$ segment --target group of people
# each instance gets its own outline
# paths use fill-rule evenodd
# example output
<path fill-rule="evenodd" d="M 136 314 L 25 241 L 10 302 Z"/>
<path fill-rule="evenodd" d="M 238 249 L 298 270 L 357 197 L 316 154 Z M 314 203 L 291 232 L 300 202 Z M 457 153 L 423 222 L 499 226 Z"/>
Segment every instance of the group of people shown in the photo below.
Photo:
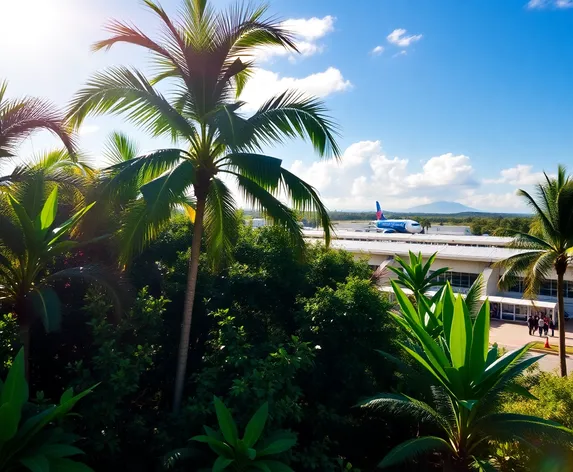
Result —
<path fill-rule="evenodd" d="M 534 335 L 539 331 L 539 336 L 548 335 L 548 331 L 551 330 L 551 336 L 554 336 L 554 332 L 556 327 L 551 317 L 545 316 L 533 315 L 529 315 L 527 322 L 529 330 L 529 335 Z"/>

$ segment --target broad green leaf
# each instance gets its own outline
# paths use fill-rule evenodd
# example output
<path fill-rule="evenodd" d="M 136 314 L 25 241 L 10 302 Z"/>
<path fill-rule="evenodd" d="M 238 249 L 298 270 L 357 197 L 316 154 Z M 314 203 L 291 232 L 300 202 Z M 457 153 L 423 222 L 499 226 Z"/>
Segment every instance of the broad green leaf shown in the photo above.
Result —
<path fill-rule="evenodd" d="M 97 202 L 93 202 L 77 212 L 73 215 L 60 226 L 52 230 L 51 238 L 48 244 L 51 245 L 55 243 L 64 235 L 75 227 L 83 217 Z"/>
<path fill-rule="evenodd" d="M 461 369 L 465 367 L 468 359 L 471 346 L 471 321 L 469 314 L 465 308 L 462 297 L 458 297 L 456 301 L 449 341 L 450 354 L 452 361 L 452 365 L 457 369 Z"/>
<path fill-rule="evenodd" d="M 473 331 L 470 361 L 470 375 L 472 380 L 478 382 L 485 367 L 489 349 L 489 338 L 490 320 L 489 303 L 487 300 L 482 306 L 478 314 L 473 327 Z"/>
<path fill-rule="evenodd" d="M 212 472 L 219 472 L 225 469 L 231 464 L 235 461 L 232 459 L 226 458 L 222 456 L 219 456 L 215 461 L 213 465 Z"/>
<path fill-rule="evenodd" d="M 15 436 L 18 430 L 18 426 L 21 418 L 21 408 L 18 404 L 14 404 L 10 402 L 6 402 L 0 406 L 0 446 L 3 442 L 7 442 Z"/>
<path fill-rule="evenodd" d="M 285 431 L 283 432 L 276 433 L 273 437 L 269 439 L 270 443 L 263 448 L 262 450 L 258 451 L 257 456 L 260 457 L 277 454 L 284 452 L 288 450 L 296 444 L 297 441 L 296 434 Z"/>
<path fill-rule="evenodd" d="M 531 394 L 528 389 L 521 385 L 517 383 L 511 383 L 506 386 L 505 391 L 519 395 L 532 400 L 537 400 L 539 399 L 532 394 Z"/>
<path fill-rule="evenodd" d="M 252 464 L 265 472 L 295 472 L 292 468 L 285 464 L 281 462 L 274 460 L 266 460 L 262 461 L 257 461 Z"/>
<path fill-rule="evenodd" d="M 452 321 L 454 316 L 455 306 L 455 296 L 451 287 L 449 283 L 447 283 L 444 289 L 442 303 L 442 319 L 444 330 L 444 336 L 446 340 L 450 339 Z"/>
<path fill-rule="evenodd" d="M 257 411 L 252 417 L 246 427 L 244 435 L 243 440 L 245 444 L 248 448 L 253 447 L 259 439 L 264 429 L 268 416 L 268 404 L 266 401 Z"/>
<path fill-rule="evenodd" d="M 82 450 L 76 447 L 69 444 L 63 444 L 58 443 L 54 444 L 47 444 L 41 447 L 37 450 L 47 457 L 60 458 L 72 456 L 77 455 L 83 455 L 84 453 Z"/>
<path fill-rule="evenodd" d="M 65 458 L 55 458 L 50 460 L 50 471 L 65 472 L 94 472 L 92 468 L 80 462 Z"/>
<path fill-rule="evenodd" d="M 436 451 L 449 451 L 453 452 L 451 446 L 442 438 L 431 436 L 425 436 L 409 440 L 402 443 L 391 450 L 378 465 L 378 467 L 383 468 L 394 466 L 415 458 L 418 456 L 427 454 Z"/>
<path fill-rule="evenodd" d="M 34 227 L 33 222 L 23 205 L 22 205 L 8 193 L 8 197 L 10 204 L 16 215 L 24 234 L 24 239 L 26 243 L 28 251 L 36 249 L 41 235 Z"/>
<path fill-rule="evenodd" d="M 26 468 L 32 472 L 50 472 L 50 464 L 48 460 L 44 455 L 40 454 L 34 455 L 22 458 L 20 461 Z"/>
<path fill-rule="evenodd" d="M 214 401 L 216 412 L 217 417 L 220 429 L 226 441 L 230 444 L 234 446 L 238 439 L 238 434 L 237 427 L 235 423 L 229 410 L 218 397 L 214 397 Z"/>
<path fill-rule="evenodd" d="M 417 353 L 408 347 L 401 343 L 397 343 L 414 359 L 429 373 L 435 377 L 444 388 L 453 395 L 452 388 L 448 381 L 449 379 L 445 371 L 442 368 L 442 372 L 436 369 Z"/>
<path fill-rule="evenodd" d="M 212 437 L 203 435 L 192 437 L 191 440 L 208 444 L 211 449 L 217 454 L 230 459 L 234 458 L 234 453 L 229 445 Z"/>
<path fill-rule="evenodd" d="M 57 211 L 58 205 L 58 188 L 56 185 L 46 200 L 40 214 L 40 226 L 41 230 L 46 231 L 53 223 L 55 219 Z"/>
<path fill-rule="evenodd" d="M 70 388 L 63 392 L 63 393 L 60 398 L 60 404 L 64 404 L 71 400 L 73 397 L 73 388 Z"/>
<path fill-rule="evenodd" d="M 30 305 L 34 314 L 41 319 L 41 320 L 47 333 L 58 331 L 61 325 L 61 302 L 56 292 L 50 287 L 42 287 L 36 288 L 29 292 L 26 298 Z"/>
<path fill-rule="evenodd" d="M 395 318 L 398 323 L 408 326 L 415 334 L 424 349 L 429 360 L 440 373 L 444 378 L 445 376 L 443 369 L 450 366 L 450 363 L 443 350 L 425 330 L 420 321 L 410 317 L 403 317 L 405 319 Z M 411 304 L 400 288 L 392 281 L 393 288 L 397 298 L 406 306 L 411 305 Z"/>
<path fill-rule="evenodd" d="M 0 405 L 10 402 L 11 404 L 19 409 L 27 402 L 29 393 L 28 389 L 28 385 L 25 378 L 24 352 L 22 348 L 16 356 L 5 380 L 0 399 Z"/>

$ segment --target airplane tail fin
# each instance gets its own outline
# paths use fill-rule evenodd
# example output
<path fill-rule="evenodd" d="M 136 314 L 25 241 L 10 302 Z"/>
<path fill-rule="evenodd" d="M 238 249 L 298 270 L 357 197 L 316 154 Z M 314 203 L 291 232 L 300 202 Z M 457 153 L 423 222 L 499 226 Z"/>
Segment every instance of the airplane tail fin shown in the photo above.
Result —
<path fill-rule="evenodd" d="M 381 207 L 378 201 L 376 201 L 376 216 L 377 220 L 382 220 L 386 219 L 383 214 Z"/>

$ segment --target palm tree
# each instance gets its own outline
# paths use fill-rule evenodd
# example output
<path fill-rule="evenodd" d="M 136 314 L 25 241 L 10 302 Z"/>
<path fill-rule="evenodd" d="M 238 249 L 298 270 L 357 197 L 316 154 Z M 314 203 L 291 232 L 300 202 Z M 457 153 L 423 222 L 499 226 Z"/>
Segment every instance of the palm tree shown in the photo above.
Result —
<path fill-rule="evenodd" d="M 419 222 L 424 231 L 427 231 L 432 226 L 431 221 L 429 218 L 421 218 Z"/>
<path fill-rule="evenodd" d="M 542 282 L 551 276 L 553 272 L 557 275 L 558 316 L 560 371 L 562 377 L 567 376 L 565 334 L 564 281 L 564 276 L 573 254 L 573 180 L 567 175 L 565 167 L 559 165 L 557 176 L 553 178 L 545 174 L 545 181 L 536 186 L 537 194 L 536 198 L 524 190 L 519 190 L 518 194 L 524 198 L 533 211 L 536 230 L 535 234 L 514 232 L 513 247 L 525 250 L 502 261 L 498 265 L 505 269 L 499 281 L 501 287 L 508 287 L 513 285 L 518 277 L 525 275 L 525 296 L 534 296 L 538 294 Z"/>
<path fill-rule="evenodd" d="M 118 282 L 109 271 L 94 266 L 74 267 L 51 273 L 49 269 L 54 257 L 68 253 L 81 247 L 82 243 L 69 237 L 77 225 L 94 204 L 89 205 L 79 210 L 64 222 L 55 222 L 58 211 L 58 188 L 56 185 L 47 198 L 42 198 L 40 208 L 36 207 L 34 199 L 28 199 L 24 202 L 19 201 L 9 193 L 0 200 L 0 303 L 15 313 L 19 327 L 21 340 L 24 350 L 26 370 L 28 375 L 30 336 L 30 327 L 35 320 L 40 319 L 48 332 L 58 328 L 61 316 L 60 303 L 57 293 L 51 286 L 57 280 L 79 278 L 96 282 L 110 293 L 116 296 L 115 301 L 119 302 L 117 286 Z"/>
<path fill-rule="evenodd" d="M 75 148 L 73 139 L 66 126 L 64 114 L 60 113 L 52 104 L 39 98 L 27 97 L 16 99 L 6 99 L 6 93 L 8 84 L 5 80 L 0 82 L 0 158 L 13 157 L 19 144 L 33 133 L 42 130 L 48 130 L 57 136 L 73 156 Z"/>
<path fill-rule="evenodd" d="M 140 71 L 119 67 L 96 74 L 72 101 L 69 112 L 70 122 L 77 127 L 88 114 L 114 113 L 123 115 L 155 136 L 167 136 L 184 146 L 155 151 L 107 169 L 117 189 L 138 182 L 141 196 L 131 204 L 122 229 L 122 262 L 126 262 L 155 236 L 177 206 L 194 204 L 194 227 L 176 377 L 173 408 L 179 410 L 183 391 L 202 235 L 205 231 L 207 250 L 212 260 L 220 259 L 230 252 L 233 229 L 237 223 L 235 200 L 223 176 L 233 180 L 249 203 L 266 213 L 267 217 L 289 229 L 295 243 L 303 244 L 302 231 L 296 220 L 296 214 L 276 197 L 282 194 L 292 200 L 294 209 L 318 214 L 328 240 L 330 233 L 330 219 L 315 189 L 282 167 L 281 160 L 260 153 L 265 146 L 296 137 L 308 138 L 320 156 L 339 156 L 339 150 L 334 138 L 335 126 L 326 116 L 323 104 L 317 100 L 289 90 L 269 100 L 250 117 L 240 112 L 245 102 L 240 101 L 240 95 L 253 70 L 255 48 L 263 46 L 283 47 L 296 51 L 292 35 L 272 20 L 264 17 L 267 8 L 238 5 L 225 12 L 215 12 L 205 0 L 183 0 L 180 18 L 172 20 L 162 8 L 151 0 L 144 0 L 145 5 L 157 16 L 161 30 L 160 41 L 156 41 L 137 28 L 116 20 L 107 25 L 112 37 L 94 44 L 94 50 L 108 49 L 118 43 L 127 43 L 143 47 L 152 53 L 158 71 L 149 81 Z M 167 80 L 172 86 L 169 99 L 157 91 L 153 85 Z M 191 190 L 194 199 L 191 203 L 188 194 Z"/>
<path fill-rule="evenodd" d="M 433 307 L 435 317 L 440 312 L 443 322 L 439 339 L 435 339 L 428 334 L 417 311 L 397 284 L 393 283 L 394 291 L 402 312 L 393 316 L 411 340 L 411 344 L 400 344 L 405 352 L 418 367 L 431 387 L 432 404 L 401 394 L 382 394 L 364 402 L 363 407 L 375 411 L 388 411 L 395 415 L 405 414 L 421 422 L 433 424 L 441 434 L 437 436 L 419 436 L 397 446 L 388 453 L 378 466 L 389 467 L 431 452 L 440 452 L 446 470 L 465 471 L 473 469 L 490 471 L 490 441 L 518 441 L 520 445 L 533 451 L 539 451 L 534 444 L 544 441 L 559 443 L 573 441 L 573 432 L 555 422 L 532 416 L 499 412 L 503 393 L 509 392 L 532 397 L 515 379 L 544 355 L 529 357 L 527 353 L 532 344 L 524 346 L 499 357 L 497 346 L 489 347 L 489 303 L 485 301 L 473 323 L 463 297 L 456 297 L 448 285 L 443 296 Z M 409 365 L 405 372 L 412 369 Z"/>

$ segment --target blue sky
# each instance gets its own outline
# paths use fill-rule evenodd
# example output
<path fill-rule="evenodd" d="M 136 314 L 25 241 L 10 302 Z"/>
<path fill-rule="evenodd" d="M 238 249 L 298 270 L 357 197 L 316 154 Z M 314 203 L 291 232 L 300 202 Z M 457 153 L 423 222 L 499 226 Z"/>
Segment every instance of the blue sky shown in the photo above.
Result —
<path fill-rule="evenodd" d="M 341 128 L 340 146 L 345 151 L 341 162 L 318 161 L 309 145 L 295 141 L 268 151 L 284 160 L 284 164 L 316 186 L 331 209 L 370 209 L 378 198 L 386 209 L 399 209 L 436 200 L 455 200 L 483 210 L 524 211 L 523 205 L 515 195 L 516 188 L 527 187 L 539 180 L 542 169 L 553 173 L 558 163 L 569 163 L 573 153 L 573 0 L 387 0 L 272 0 L 270 10 L 297 33 L 301 54 L 298 58 L 274 49 L 259 52 L 259 68 L 245 96 L 251 110 L 271 95 L 293 86 L 322 97 Z M 48 98 L 62 106 L 93 72 L 114 64 L 129 64 L 145 70 L 148 63 L 144 52 L 132 47 L 120 47 L 107 53 L 91 53 L 88 46 L 105 35 L 101 28 L 107 18 L 130 20 L 149 33 L 155 31 L 154 20 L 136 0 L 19 0 L 0 7 L 0 76 L 10 80 L 10 95 L 30 94 Z M 124 130 L 138 140 L 143 151 L 168 144 L 148 137 L 116 117 L 90 119 L 81 131 L 81 146 L 98 163 L 107 134 L 114 129 Z M 41 133 L 21 147 L 24 156 L 58 144 Z M 178 0 L 163 0 L 162 5 L 175 13 Z M 213 0 L 215 5 L 225 6 L 229 1 Z"/>

